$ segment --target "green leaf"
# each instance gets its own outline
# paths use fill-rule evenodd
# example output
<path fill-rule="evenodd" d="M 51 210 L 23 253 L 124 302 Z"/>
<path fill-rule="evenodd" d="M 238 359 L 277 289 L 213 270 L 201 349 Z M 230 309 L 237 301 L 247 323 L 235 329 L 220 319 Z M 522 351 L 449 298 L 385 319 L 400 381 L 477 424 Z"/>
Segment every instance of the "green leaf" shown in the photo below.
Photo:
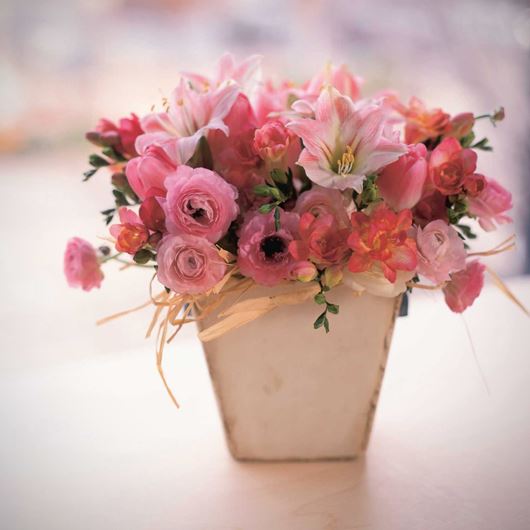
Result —
<path fill-rule="evenodd" d="M 274 215 L 275 229 L 276 232 L 280 230 L 281 226 L 280 225 L 280 208 L 276 207 L 274 211 Z"/>
<path fill-rule="evenodd" d="M 88 180 L 97 172 L 98 168 L 95 168 L 88 170 L 83 173 L 84 179 L 83 177 L 83 182 L 87 181 Z"/>
<path fill-rule="evenodd" d="M 313 325 L 315 330 L 323 326 L 325 321 L 327 321 L 327 317 L 326 315 L 327 311 L 324 311 L 323 313 L 319 315 L 319 316 L 315 321 Z"/>
<path fill-rule="evenodd" d="M 268 203 L 259 207 L 258 211 L 263 214 L 265 214 L 269 213 L 275 208 L 276 204 L 272 203 Z"/>
<path fill-rule="evenodd" d="M 475 135 L 473 131 L 472 131 L 460 139 L 461 146 L 465 148 L 468 148 L 473 142 L 475 138 Z"/>
<path fill-rule="evenodd" d="M 493 148 L 489 145 L 489 141 L 488 138 L 483 138 L 478 142 L 472 145 L 471 147 L 475 149 L 479 149 L 485 151 L 493 151 Z"/>
<path fill-rule="evenodd" d="M 115 198 L 116 205 L 119 207 L 120 206 L 129 206 L 129 202 L 127 200 L 125 196 L 121 191 L 114 189 L 113 188 L 112 192 Z"/>
<path fill-rule="evenodd" d="M 329 322 L 327 316 L 326 316 L 323 323 L 324 327 L 326 333 L 329 333 Z"/>
<path fill-rule="evenodd" d="M 133 257 L 133 259 L 136 263 L 141 264 L 145 264 L 151 260 L 153 257 L 154 259 L 154 254 L 150 251 L 146 249 L 142 249 L 135 253 Z"/>
<path fill-rule="evenodd" d="M 314 300 L 317 304 L 321 305 L 326 303 L 326 299 L 324 293 L 320 292 L 314 296 Z"/>
<path fill-rule="evenodd" d="M 468 225 L 458 224 L 456 226 L 462 233 L 466 238 L 471 239 L 475 239 L 478 237 L 477 236 Z"/>
<path fill-rule="evenodd" d="M 207 140 L 204 136 L 200 138 L 194 153 L 190 159 L 186 164 L 191 167 L 196 168 L 200 167 L 212 170 L 213 168 L 213 161 L 212 154 Z"/>
<path fill-rule="evenodd" d="M 106 147 L 102 149 L 102 154 L 116 161 L 121 162 L 127 160 L 121 154 L 116 151 L 114 147 L 110 146 Z"/>
<path fill-rule="evenodd" d="M 89 157 L 89 164 L 95 168 L 105 167 L 106 166 L 110 165 L 110 164 L 107 160 L 96 154 L 91 154 Z"/>
<path fill-rule="evenodd" d="M 328 302 L 327 305 L 327 309 L 330 313 L 334 314 L 338 314 L 339 312 L 339 306 Z"/>

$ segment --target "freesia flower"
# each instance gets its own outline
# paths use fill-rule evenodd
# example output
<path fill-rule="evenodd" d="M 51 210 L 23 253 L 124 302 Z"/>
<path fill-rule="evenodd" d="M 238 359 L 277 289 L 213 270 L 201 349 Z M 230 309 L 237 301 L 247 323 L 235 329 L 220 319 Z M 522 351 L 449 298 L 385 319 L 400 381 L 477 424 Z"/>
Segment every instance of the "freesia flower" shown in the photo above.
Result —
<path fill-rule="evenodd" d="M 397 211 L 415 206 L 419 201 L 422 196 L 424 185 L 428 174 L 427 151 L 426 146 L 422 144 L 408 145 L 408 152 L 402 156 L 396 161 L 384 168 L 377 178 L 377 185 L 381 196 L 390 207 Z"/>
<path fill-rule="evenodd" d="M 64 271 L 69 287 L 81 287 L 84 291 L 89 291 L 95 287 L 99 288 L 104 276 L 101 270 L 96 251 L 90 243 L 83 239 L 78 237 L 74 237 L 68 241 L 64 256 Z"/>
<path fill-rule="evenodd" d="M 300 237 L 289 244 L 289 251 L 295 259 L 302 261 L 309 260 L 321 267 L 336 265 L 344 261 L 350 253 L 347 243 L 347 239 L 350 231 L 348 228 L 340 228 L 334 217 L 330 214 L 326 214 L 316 217 L 307 211 L 300 218 L 299 231 Z"/>
<path fill-rule="evenodd" d="M 129 184 L 138 197 L 142 199 L 152 195 L 161 196 L 165 196 L 166 192 L 164 185 L 164 181 L 169 174 L 176 169 L 177 163 L 169 157 L 165 150 L 159 146 L 151 145 L 145 149 L 141 155 L 129 161 L 126 167 L 126 174 Z"/>
<path fill-rule="evenodd" d="M 204 293 L 215 286 L 225 275 L 227 266 L 214 245 L 202 237 L 186 234 L 179 235 L 168 235 L 163 238 L 157 249 L 157 275 L 160 282 L 168 288 L 179 294 L 195 294 Z"/>
<path fill-rule="evenodd" d="M 475 151 L 462 148 L 459 141 L 454 138 L 446 138 L 432 151 L 429 162 L 429 170 L 432 183 L 437 190 L 444 195 L 454 195 L 460 193 L 463 189 L 466 179 L 474 174 L 476 167 L 477 155 Z"/>
<path fill-rule="evenodd" d="M 141 249 L 146 244 L 149 237 L 149 232 L 137 214 L 131 210 L 125 207 L 121 207 L 118 211 L 120 223 L 112 225 L 109 230 L 111 234 L 116 240 L 116 249 L 120 252 L 125 252 L 133 255 Z"/>
<path fill-rule="evenodd" d="M 412 97 L 407 107 L 398 103 L 395 108 L 406 118 L 405 133 L 405 142 L 409 144 L 419 143 L 429 139 L 443 135 L 449 131 L 451 127 L 449 115 L 439 108 L 431 109 L 427 109 L 423 101 L 416 97 Z"/>
<path fill-rule="evenodd" d="M 145 199 L 140 206 L 139 211 L 139 215 L 142 222 L 148 229 L 157 232 L 166 232 L 165 221 L 165 214 L 160 202 L 156 196 L 150 196 Z"/>
<path fill-rule="evenodd" d="M 215 244 L 227 231 L 231 223 L 237 216 L 239 212 L 239 208 L 236 202 L 238 195 L 237 189 L 214 172 L 203 168 L 193 168 L 182 165 L 164 181 L 167 191 L 166 200 L 162 203 L 166 217 L 166 226 L 168 231 L 173 234 L 180 234 L 184 233 L 203 237 Z"/>
<path fill-rule="evenodd" d="M 479 296 L 484 284 L 484 272 L 486 267 L 478 261 L 473 261 L 467 264 L 465 269 L 451 275 L 451 281 L 444 286 L 443 291 L 446 303 L 452 311 L 459 313 L 463 312 L 466 308 L 473 304 L 474 300 Z"/>
<path fill-rule="evenodd" d="M 288 166 L 297 159 L 300 152 L 300 142 L 293 132 L 286 128 L 284 124 L 278 120 L 271 120 L 258 129 L 254 132 L 253 147 L 262 160 L 273 163 L 278 163 L 290 153 L 289 160 L 286 165 Z"/>
<path fill-rule="evenodd" d="M 317 217 L 328 214 L 332 215 L 341 228 L 350 227 L 350 217 L 347 210 L 351 207 L 352 201 L 336 189 L 324 188 L 314 184 L 310 189 L 301 193 L 298 197 L 294 210 L 297 213 L 301 216 L 305 213 L 308 212 Z"/>
<path fill-rule="evenodd" d="M 180 160 L 185 164 L 191 158 L 201 137 L 211 130 L 219 130 L 228 135 L 228 127 L 223 121 L 237 98 L 240 88 L 234 83 L 228 82 L 208 91 L 195 91 L 183 77 L 169 99 L 167 112 L 149 114 L 140 121 L 145 133 L 137 138 L 136 148 L 139 153 L 144 152 L 147 146 L 155 144 L 163 147 L 167 150 L 171 149 L 178 151 Z"/>
<path fill-rule="evenodd" d="M 397 214 L 380 202 L 369 215 L 363 212 L 355 212 L 351 214 L 352 231 L 348 238 L 348 245 L 353 251 L 348 263 L 349 270 L 354 273 L 364 272 L 373 270 L 376 265 L 381 268 L 386 279 L 393 283 L 397 280 L 397 270 L 414 271 L 417 265 L 417 256 L 415 240 L 407 234 L 412 225 L 412 212 L 408 210 L 403 210 Z"/>
<path fill-rule="evenodd" d="M 450 125 L 450 129 L 447 135 L 455 138 L 460 139 L 468 135 L 472 131 L 475 121 L 473 113 L 465 112 L 467 113 L 461 113 L 451 118 Z"/>
<path fill-rule="evenodd" d="M 138 154 L 135 148 L 135 142 L 137 137 L 143 133 L 138 116 L 132 113 L 130 118 L 123 118 L 119 120 L 118 125 L 111 121 L 106 119 L 101 119 L 96 126 L 95 130 L 89 132 L 85 135 L 88 140 L 96 145 L 103 147 L 112 147 L 119 153 L 127 158 L 135 157 Z"/>
<path fill-rule="evenodd" d="M 289 245 L 298 235 L 299 215 L 281 210 L 280 215 L 280 229 L 276 230 L 273 212 L 266 214 L 255 212 L 249 212 L 242 226 L 238 246 L 238 265 L 242 274 L 254 279 L 257 283 L 268 286 L 273 286 L 287 279 L 294 279 L 300 271 L 298 261 L 289 253 Z"/>
<path fill-rule="evenodd" d="M 418 203 L 413 210 L 415 222 L 420 226 L 424 226 L 433 220 L 440 219 L 448 223 L 448 217 L 446 203 L 446 197 L 436 190 L 432 190 L 431 192 L 426 194 Z"/>
<path fill-rule="evenodd" d="M 450 279 L 450 274 L 465 268 L 466 252 L 463 241 L 459 236 L 455 229 L 442 220 L 437 220 L 429 223 L 423 229 L 418 227 L 416 235 L 416 242 L 418 259 L 417 272 L 435 283 L 441 283 Z"/>
<path fill-rule="evenodd" d="M 510 192 L 493 179 L 488 179 L 484 188 L 479 194 L 468 198 L 468 210 L 470 214 L 477 217 L 482 228 L 487 231 L 495 230 L 497 224 L 503 224 L 513 221 L 505 213 L 512 208 L 512 196 Z"/>
<path fill-rule="evenodd" d="M 405 146 L 397 141 L 397 137 L 392 134 L 386 115 L 379 105 L 374 103 L 364 103 L 356 106 L 350 98 L 341 95 L 336 89 L 330 87 L 322 91 L 315 105 L 315 119 L 303 118 L 292 120 L 287 126 L 303 140 L 305 146 L 298 161 L 312 181 L 322 186 L 344 190 L 351 187 L 360 193 L 366 176 L 397 160 L 406 150 Z"/>

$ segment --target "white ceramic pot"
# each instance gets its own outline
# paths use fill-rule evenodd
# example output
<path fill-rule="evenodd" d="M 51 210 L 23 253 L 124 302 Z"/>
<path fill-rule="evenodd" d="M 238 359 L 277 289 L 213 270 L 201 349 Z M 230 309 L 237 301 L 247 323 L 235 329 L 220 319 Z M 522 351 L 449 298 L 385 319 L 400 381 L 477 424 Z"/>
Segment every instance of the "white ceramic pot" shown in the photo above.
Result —
<path fill-rule="evenodd" d="M 303 460 L 352 458 L 360 454 L 367 446 L 386 363 L 400 298 L 381 298 L 366 294 L 357 297 L 348 287 L 341 286 L 328 293 L 328 300 L 340 305 L 340 314 L 330 316 L 331 331 L 327 335 L 323 329 L 313 330 L 313 322 L 322 309 L 311 300 L 294 306 L 283 306 L 250 323 L 203 345 L 223 421 L 229 448 L 235 458 L 241 460 Z M 247 294 L 246 298 L 266 295 L 267 291 L 257 288 Z M 212 317 L 199 324 L 202 329 L 214 321 Z"/>

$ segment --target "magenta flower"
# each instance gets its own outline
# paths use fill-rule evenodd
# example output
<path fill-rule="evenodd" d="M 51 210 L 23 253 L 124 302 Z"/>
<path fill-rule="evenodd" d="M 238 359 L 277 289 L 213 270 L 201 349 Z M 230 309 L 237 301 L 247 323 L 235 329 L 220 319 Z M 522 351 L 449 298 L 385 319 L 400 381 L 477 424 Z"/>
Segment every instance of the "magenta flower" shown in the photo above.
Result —
<path fill-rule="evenodd" d="M 451 280 L 443 289 L 445 300 L 450 309 L 455 312 L 460 313 L 473 304 L 474 300 L 479 296 L 484 284 L 484 272 L 486 267 L 478 261 L 471 261 L 464 270 L 458 272 L 451 275 Z"/>
<path fill-rule="evenodd" d="M 406 152 L 406 146 L 400 143 L 392 132 L 390 123 L 384 110 L 376 103 L 364 103 L 354 104 L 350 98 L 342 95 L 334 88 L 329 87 L 322 91 L 315 105 L 315 119 L 307 118 L 296 119 L 288 123 L 288 127 L 302 138 L 305 146 L 298 161 L 312 181 L 322 186 L 344 190 L 350 188 L 360 192 L 366 176 L 393 162 Z"/>
<path fill-rule="evenodd" d="M 215 245 L 203 238 L 191 235 L 167 235 L 162 240 L 157 249 L 157 262 L 158 266 L 157 275 L 160 282 L 168 288 L 179 294 L 197 294 L 206 292 L 217 284 L 224 276 L 226 272 L 226 263 L 221 257 Z"/>
<path fill-rule="evenodd" d="M 78 237 L 74 237 L 68 241 L 64 256 L 64 272 L 69 286 L 74 288 L 81 287 L 84 291 L 89 291 L 95 287 L 99 288 L 104 276 L 101 270 L 96 251 L 92 245 L 85 240 Z"/>
<path fill-rule="evenodd" d="M 289 252 L 289 244 L 298 237 L 299 215 L 281 210 L 280 217 L 280 229 L 276 231 L 273 213 L 267 214 L 256 212 L 249 212 L 241 228 L 238 253 L 238 265 L 242 274 L 254 279 L 257 283 L 268 286 L 273 286 L 287 279 L 293 279 L 299 272 L 299 262 Z"/>
<path fill-rule="evenodd" d="M 167 112 L 149 114 L 141 120 L 142 127 L 146 133 L 137 138 L 136 147 L 139 152 L 144 152 L 146 147 L 153 144 L 162 146 L 168 150 L 178 151 L 178 156 L 184 164 L 192 157 L 199 140 L 210 130 L 221 130 L 228 136 L 228 128 L 223 121 L 234 103 L 239 92 L 238 86 L 234 83 L 224 83 L 214 89 L 206 91 L 198 91 L 192 88 L 183 77 L 169 99 Z"/>
<path fill-rule="evenodd" d="M 162 202 L 166 217 L 166 228 L 172 234 L 189 234 L 203 237 L 215 244 L 227 231 L 231 223 L 239 213 L 239 208 L 236 202 L 238 195 L 238 190 L 214 172 L 203 168 L 193 168 L 186 166 L 181 166 L 164 181 L 167 192 L 166 200 Z"/>
<path fill-rule="evenodd" d="M 493 231 L 496 227 L 495 223 L 502 224 L 511 222 L 513 220 L 504 213 L 512 208 L 512 197 L 510 192 L 493 179 L 488 179 L 484 188 L 476 197 L 468 197 L 468 210 L 470 214 L 477 217 L 482 228 L 487 231 Z"/>
<path fill-rule="evenodd" d="M 385 167 L 377 178 L 377 185 L 381 196 L 390 207 L 396 211 L 412 208 L 418 203 L 422 196 L 424 185 L 428 175 L 427 150 L 424 144 L 416 144 L 408 146 L 408 152 L 400 157 L 398 160 Z"/>
<path fill-rule="evenodd" d="M 455 229 L 445 222 L 441 220 L 435 220 L 426 225 L 424 228 L 418 228 L 416 235 L 416 243 L 418 254 L 418 259 L 417 272 L 435 283 L 441 283 L 450 279 L 450 274 L 465 268 L 466 252 L 463 241 L 459 236 Z"/>

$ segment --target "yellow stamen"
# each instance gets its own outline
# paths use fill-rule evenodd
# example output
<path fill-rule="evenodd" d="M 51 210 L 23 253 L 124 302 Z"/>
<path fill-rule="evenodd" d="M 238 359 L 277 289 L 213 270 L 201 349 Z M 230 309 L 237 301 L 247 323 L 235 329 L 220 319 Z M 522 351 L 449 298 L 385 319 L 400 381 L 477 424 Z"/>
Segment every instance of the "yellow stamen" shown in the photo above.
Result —
<path fill-rule="evenodd" d="M 352 173 L 355 158 L 352 151 L 351 147 L 347 146 L 345 151 L 342 156 L 337 162 L 337 173 L 341 175 L 346 175 Z"/>

